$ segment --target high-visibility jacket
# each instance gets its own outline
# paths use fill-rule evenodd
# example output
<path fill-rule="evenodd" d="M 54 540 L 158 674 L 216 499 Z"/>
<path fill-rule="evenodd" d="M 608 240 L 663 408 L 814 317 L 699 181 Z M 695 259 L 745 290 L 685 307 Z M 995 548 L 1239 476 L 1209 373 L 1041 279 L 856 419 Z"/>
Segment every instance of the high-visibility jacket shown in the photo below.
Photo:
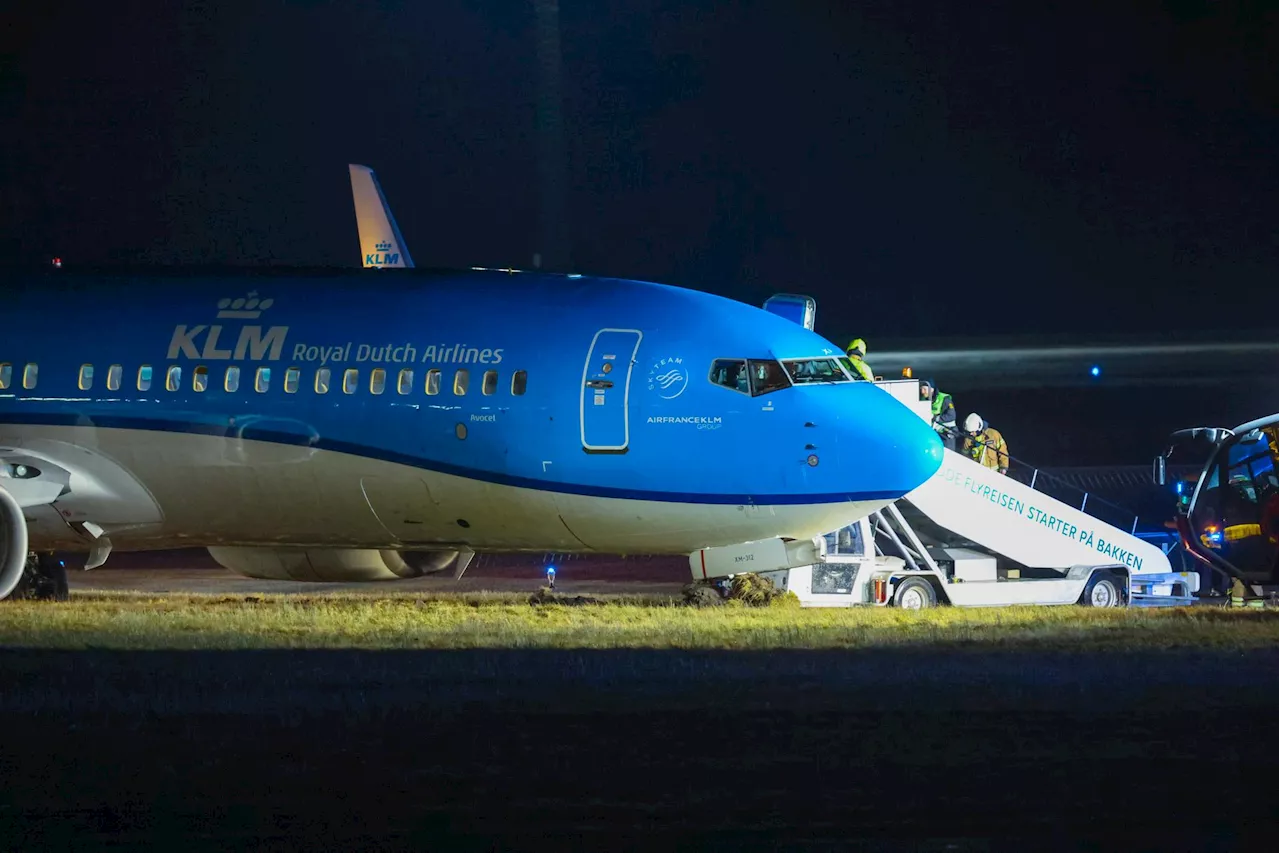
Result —
<path fill-rule="evenodd" d="M 1007 471 L 1009 464 L 1009 457 L 1007 451 L 1007 444 L 1000 433 L 988 425 L 978 436 L 967 435 L 962 450 L 965 455 L 989 468 Z"/>
<path fill-rule="evenodd" d="M 851 356 L 847 359 L 863 380 L 868 381 L 874 381 L 874 375 L 869 366 L 860 358 Z M 855 379 L 859 378 L 857 375 Z"/>
<path fill-rule="evenodd" d="M 940 433 L 949 429 L 954 430 L 956 423 L 956 414 L 951 395 L 935 390 L 932 402 L 932 422 L 934 429 Z"/>

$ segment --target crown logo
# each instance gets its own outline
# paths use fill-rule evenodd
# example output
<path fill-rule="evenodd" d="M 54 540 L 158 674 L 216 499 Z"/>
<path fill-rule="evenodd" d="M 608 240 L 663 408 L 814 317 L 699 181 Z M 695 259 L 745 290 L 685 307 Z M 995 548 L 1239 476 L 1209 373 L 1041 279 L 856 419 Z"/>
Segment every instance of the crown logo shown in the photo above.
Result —
<path fill-rule="evenodd" d="M 392 247 L 392 243 L 388 241 L 382 241 L 375 244 L 375 250 L 379 253 L 386 253 L 390 251 Z"/>
<path fill-rule="evenodd" d="M 257 319 L 262 313 L 273 305 L 273 299 L 259 299 L 256 291 L 252 291 L 245 297 L 232 299 L 228 298 L 220 299 L 217 304 L 218 312 L 216 316 L 220 319 Z"/>

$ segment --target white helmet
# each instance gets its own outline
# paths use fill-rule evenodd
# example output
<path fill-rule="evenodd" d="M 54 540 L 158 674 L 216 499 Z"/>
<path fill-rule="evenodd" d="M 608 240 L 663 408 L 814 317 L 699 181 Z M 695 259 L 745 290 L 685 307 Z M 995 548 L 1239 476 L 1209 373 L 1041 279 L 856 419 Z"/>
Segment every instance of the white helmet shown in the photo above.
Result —
<path fill-rule="evenodd" d="M 964 421 L 963 428 L 965 432 L 976 433 L 981 431 L 983 423 L 982 418 L 976 413 L 970 413 Z"/>

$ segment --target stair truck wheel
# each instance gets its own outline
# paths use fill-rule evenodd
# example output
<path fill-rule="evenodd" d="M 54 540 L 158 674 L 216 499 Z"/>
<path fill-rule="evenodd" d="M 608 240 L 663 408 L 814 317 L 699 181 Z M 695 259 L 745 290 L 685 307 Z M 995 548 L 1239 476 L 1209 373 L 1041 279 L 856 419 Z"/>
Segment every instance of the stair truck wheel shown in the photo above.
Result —
<path fill-rule="evenodd" d="M 898 608 L 912 610 L 920 610 L 936 606 L 937 598 L 933 585 L 923 578 L 917 577 L 910 577 L 905 579 L 899 584 L 894 597 L 894 603 Z"/>
<path fill-rule="evenodd" d="M 1096 572 L 1088 583 L 1082 596 L 1082 602 L 1085 606 L 1100 608 L 1110 608 L 1123 606 L 1124 601 L 1120 583 L 1114 575 L 1108 572 Z"/>

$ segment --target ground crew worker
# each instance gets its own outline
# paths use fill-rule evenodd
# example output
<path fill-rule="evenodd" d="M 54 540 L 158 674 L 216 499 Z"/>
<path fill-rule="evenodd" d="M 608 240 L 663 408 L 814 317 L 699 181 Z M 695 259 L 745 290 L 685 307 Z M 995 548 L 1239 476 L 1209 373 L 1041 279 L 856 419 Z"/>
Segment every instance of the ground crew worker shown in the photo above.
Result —
<path fill-rule="evenodd" d="M 993 428 L 976 413 L 970 413 L 966 418 L 963 426 L 966 436 L 962 451 L 965 455 L 989 468 L 997 469 L 1000 474 L 1008 474 L 1009 458 L 1007 451 L 1007 444 L 1000 433 Z"/>
<path fill-rule="evenodd" d="M 856 374 L 854 378 L 869 381 L 874 381 L 874 376 L 869 366 L 864 360 L 867 348 L 865 341 L 860 338 L 852 340 L 846 349 L 846 354 Z"/>
<path fill-rule="evenodd" d="M 942 439 L 946 448 L 952 451 L 956 450 L 957 435 L 956 414 L 951 395 L 938 391 L 933 379 L 925 379 L 921 386 L 921 395 L 924 400 L 931 401 L 932 418 L 930 423 Z"/>

